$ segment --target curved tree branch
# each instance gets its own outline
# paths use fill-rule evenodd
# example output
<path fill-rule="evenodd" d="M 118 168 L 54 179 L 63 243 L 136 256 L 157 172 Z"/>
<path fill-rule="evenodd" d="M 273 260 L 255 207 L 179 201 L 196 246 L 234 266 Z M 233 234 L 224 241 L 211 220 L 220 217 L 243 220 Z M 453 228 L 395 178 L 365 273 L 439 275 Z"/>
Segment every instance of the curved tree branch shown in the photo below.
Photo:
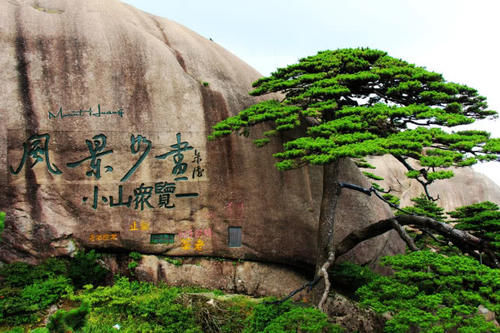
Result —
<path fill-rule="evenodd" d="M 426 196 L 429 200 L 435 201 L 439 200 L 439 196 L 436 198 L 432 197 L 428 189 L 428 184 L 429 186 L 432 182 L 433 181 L 428 181 L 426 175 L 427 173 L 425 169 L 421 169 L 420 172 L 423 175 L 426 180 L 426 182 L 423 181 L 417 177 L 417 178 L 414 179 L 419 182 L 422 186 L 424 189 Z M 409 171 L 414 171 L 415 169 L 407 162 L 405 158 L 399 155 L 392 154 L 393 157 L 396 158 L 399 162 L 403 164 L 405 168 Z"/>
<path fill-rule="evenodd" d="M 482 261 L 489 266 L 500 268 L 498 259 L 494 253 L 494 247 L 488 242 L 465 231 L 453 228 L 451 225 L 437 221 L 431 218 L 427 217 L 412 215 L 401 215 L 377 222 L 359 230 L 354 231 L 347 236 L 336 246 L 335 250 L 337 258 L 346 253 L 361 242 L 382 234 L 394 228 L 394 220 L 401 225 L 409 225 L 421 229 L 425 229 L 432 230 L 448 239 L 463 252 L 468 254 L 476 258 L 480 258 L 478 253 L 484 252 L 488 254 L 488 260 Z"/>
<path fill-rule="evenodd" d="M 420 250 L 415 244 L 413 240 L 399 223 L 395 219 L 391 219 L 391 221 L 393 228 L 397 231 L 399 235 L 406 243 L 412 252 L 413 251 L 418 251 Z"/>

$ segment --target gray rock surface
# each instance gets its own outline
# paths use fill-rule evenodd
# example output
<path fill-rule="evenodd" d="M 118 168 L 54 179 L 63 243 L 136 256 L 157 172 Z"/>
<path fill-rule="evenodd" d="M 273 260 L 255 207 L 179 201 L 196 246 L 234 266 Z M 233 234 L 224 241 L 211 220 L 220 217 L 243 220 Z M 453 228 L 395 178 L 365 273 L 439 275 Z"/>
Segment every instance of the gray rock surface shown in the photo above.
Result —
<path fill-rule="evenodd" d="M 437 203 L 447 211 L 451 211 L 458 207 L 484 201 L 490 201 L 500 204 L 500 187 L 489 178 L 481 173 L 476 172 L 470 167 L 465 167 L 461 168 L 453 168 L 454 177 L 450 179 L 436 181 L 429 187 L 429 191 L 432 196 L 437 198 L 439 196 Z M 384 156 L 372 158 L 368 161 L 377 168 L 371 172 L 384 178 L 384 181 L 380 182 L 385 189 L 392 189 L 392 193 L 401 198 L 401 207 L 407 206 L 412 204 L 411 199 L 420 195 L 423 191 L 423 187 L 415 180 L 405 177 L 406 169 L 395 159 L 391 156 Z"/>
<path fill-rule="evenodd" d="M 135 274 L 142 280 L 153 282 L 163 281 L 172 286 L 197 286 L 212 289 L 218 289 L 225 292 L 245 294 L 255 296 L 275 296 L 280 297 L 285 296 L 295 289 L 301 286 L 307 281 L 304 276 L 290 270 L 277 265 L 255 262 L 239 262 L 216 259 L 193 258 L 189 260 L 184 259 L 182 264 L 176 265 L 152 255 L 144 255 L 141 260 L 139 265 L 135 270 Z M 305 292 L 297 295 L 296 300 L 306 296 Z"/>

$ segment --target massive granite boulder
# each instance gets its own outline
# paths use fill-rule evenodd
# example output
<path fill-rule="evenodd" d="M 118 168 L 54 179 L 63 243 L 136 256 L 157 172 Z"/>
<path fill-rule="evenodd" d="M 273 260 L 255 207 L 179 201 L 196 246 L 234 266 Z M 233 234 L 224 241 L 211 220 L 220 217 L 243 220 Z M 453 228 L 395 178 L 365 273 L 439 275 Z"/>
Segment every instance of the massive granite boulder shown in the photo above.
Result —
<path fill-rule="evenodd" d="M 0 181 L 2 186 L 0 208 L 7 212 L 6 227 L 1 245 L 0 260 L 4 262 L 19 260 L 34 262 L 49 256 L 70 254 L 80 247 L 114 251 L 139 251 L 144 253 L 185 256 L 214 256 L 257 260 L 302 266 L 314 264 L 317 223 L 321 190 L 321 168 L 307 168 L 286 172 L 276 171 L 271 153 L 277 150 L 276 144 L 258 150 L 249 139 L 235 135 L 215 142 L 206 140 L 212 124 L 258 101 L 248 95 L 252 82 L 260 77 L 257 72 L 222 47 L 174 22 L 148 14 L 114 0 L 10 0 L 0 2 L 0 72 L 3 82 L 0 88 Z M 352 230 L 388 216 L 391 212 L 381 202 L 353 191 L 344 191 L 339 205 L 336 242 Z M 361 263 L 373 263 L 379 256 L 403 251 L 403 243 L 393 234 L 389 233 L 356 247 L 347 257 Z M 341 179 L 366 186 L 367 182 L 350 160 L 344 160 Z"/>

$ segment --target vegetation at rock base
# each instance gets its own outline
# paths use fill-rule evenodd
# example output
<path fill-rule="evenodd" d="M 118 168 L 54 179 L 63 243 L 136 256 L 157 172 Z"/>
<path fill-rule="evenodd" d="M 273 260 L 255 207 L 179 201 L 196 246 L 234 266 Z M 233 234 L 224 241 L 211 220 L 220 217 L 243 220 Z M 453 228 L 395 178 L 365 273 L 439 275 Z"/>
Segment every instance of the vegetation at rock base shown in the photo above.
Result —
<path fill-rule="evenodd" d="M 102 283 L 109 272 L 100 265 L 95 263 L 100 259 L 100 255 L 93 250 L 92 250 L 88 252 L 83 251 L 79 251 L 69 262 L 68 273 L 69 278 L 72 280 L 75 287 L 79 288 L 86 284 L 92 284 L 97 285 Z"/>
<path fill-rule="evenodd" d="M 50 317 L 46 327 L 49 332 L 64 333 L 74 331 L 82 330 L 85 326 L 87 317 L 89 313 L 90 308 L 88 302 L 82 302 L 81 306 L 77 308 L 69 310 L 70 311 L 60 310 L 58 311 Z"/>
<path fill-rule="evenodd" d="M 0 210 L 0 243 L 2 239 L 2 235 L 4 228 L 4 226 L 5 214 L 6 216 L 5 212 L 1 212 Z"/>
<path fill-rule="evenodd" d="M 132 275 L 136 274 L 135 273 L 135 267 L 136 269 L 139 265 L 138 261 L 142 258 L 142 255 L 139 253 L 134 251 L 129 253 L 129 256 L 132 260 L 129 262 L 127 267 Z"/>
<path fill-rule="evenodd" d="M 468 124 L 497 114 L 488 109 L 485 98 L 474 89 L 464 85 L 446 81 L 442 75 L 389 56 L 385 51 L 364 48 L 321 51 L 315 55 L 300 59 L 298 63 L 277 70 L 270 75 L 255 81 L 250 95 L 257 96 L 280 92 L 282 100 L 265 100 L 215 124 L 209 138 L 213 140 L 237 132 L 249 137 L 251 127 L 265 122 L 271 128 L 255 138 L 254 143 L 260 148 L 278 136 L 282 150 L 272 155 L 279 160 L 275 166 L 280 170 L 288 170 L 308 165 L 323 165 L 323 186 L 317 241 L 316 275 L 312 285 L 323 279 L 325 287 L 321 298 L 315 296 L 319 309 L 323 306 L 330 288 L 328 269 L 340 255 L 360 242 L 395 228 L 413 251 L 418 249 L 402 225 L 408 225 L 421 230 L 438 229 L 442 237 L 448 238 L 463 252 L 473 256 L 482 251 L 488 252 L 488 264 L 498 266 L 499 258 L 491 250 L 492 245 L 466 232 L 456 233 L 433 218 L 423 218 L 410 213 L 379 222 L 373 227 L 354 232 L 341 241 L 340 246 L 334 247 L 333 240 L 336 207 L 341 190 L 347 188 L 368 194 L 381 192 L 378 188 L 363 189 L 357 184 L 347 184 L 337 177 L 341 158 L 361 159 L 358 163 L 362 168 L 371 166 L 362 160 L 366 156 L 390 154 L 408 170 L 406 176 L 420 182 L 427 200 L 435 200 L 428 191 L 428 186 L 436 181 L 453 177 L 453 172 L 446 169 L 452 166 L 468 166 L 483 160 L 496 160 L 500 151 L 500 139 L 491 139 L 488 132 L 472 130 L 447 132 L 442 128 Z M 383 199 L 395 206 L 399 200 L 386 192 Z M 381 180 L 376 174 L 364 171 L 365 176 L 375 180 Z"/>
<path fill-rule="evenodd" d="M 295 304 L 288 301 L 278 306 L 262 303 L 273 299 L 254 299 L 242 296 L 224 298 L 219 290 L 212 292 L 202 288 L 192 287 L 177 288 L 130 280 L 129 278 L 117 276 L 112 285 L 93 286 L 89 281 L 99 282 L 93 276 L 85 275 L 88 280 L 72 280 L 69 275 L 73 265 L 92 260 L 95 266 L 99 266 L 96 259 L 100 256 L 92 251 L 71 259 L 52 258 L 37 266 L 20 263 L 5 265 L 0 272 L 0 331 L 17 332 L 115 332 L 117 327 L 123 332 L 284 332 L 343 332 L 339 327 L 330 323 L 325 315 L 317 310 L 302 303 Z M 48 316 L 48 308 L 52 305 L 57 305 L 59 310 Z M 42 326 L 42 320 L 48 318 L 46 327 Z M 79 289 L 80 283 L 84 283 L 83 288 Z M 130 256 L 137 258 L 140 254 Z"/>
<path fill-rule="evenodd" d="M 50 258 L 40 265 L 35 266 L 21 262 L 5 265 L 0 268 L 0 325 L 35 324 L 42 318 L 44 310 L 72 292 L 75 288 L 79 288 L 87 283 L 102 284 L 109 271 L 96 264 L 96 260 L 99 256 L 94 251 L 86 252 L 81 251 L 74 258 L 66 259 Z"/>
<path fill-rule="evenodd" d="M 317 309 L 302 303 L 285 302 L 274 304 L 275 298 L 255 299 L 244 296 L 225 296 L 218 290 L 213 292 L 203 288 L 193 287 L 169 287 L 165 285 L 134 281 L 126 277 L 116 276 L 112 285 L 95 286 L 87 283 L 80 290 L 67 275 L 73 259 L 52 258 L 40 265 L 34 266 L 23 263 L 16 263 L 3 266 L 0 272 L 0 331 L 21 332 L 115 332 L 114 326 L 118 324 L 122 332 L 344 332 L 340 327 L 331 323 L 329 318 Z M 479 305 L 493 312 L 498 317 L 500 313 L 500 270 L 491 268 L 461 254 L 448 256 L 425 250 L 381 259 L 383 264 L 391 267 L 396 272 L 389 276 L 381 276 L 364 267 L 348 263 L 337 264 L 330 272 L 338 288 L 361 304 L 379 313 L 389 315 L 384 332 L 500 332 L 500 328 L 484 318 L 478 311 Z M 48 316 L 47 308 L 56 303 L 59 310 Z M 88 252 L 85 257 L 95 259 L 98 255 Z M 49 316 L 45 327 L 40 322 Z"/>
<path fill-rule="evenodd" d="M 490 268 L 469 257 L 458 255 L 448 257 L 431 251 L 418 251 L 405 255 L 400 255 L 384 258 L 383 263 L 391 266 L 395 271 L 395 275 L 388 277 L 379 276 L 357 290 L 356 294 L 360 299 L 362 304 L 370 307 L 379 313 L 389 313 L 393 317 L 386 322 L 385 332 L 409 332 L 419 329 L 423 332 L 500 332 L 500 328 L 495 326 L 492 322 L 488 322 L 477 312 L 480 305 L 496 313 L 497 319 L 500 314 L 500 270 Z"/>

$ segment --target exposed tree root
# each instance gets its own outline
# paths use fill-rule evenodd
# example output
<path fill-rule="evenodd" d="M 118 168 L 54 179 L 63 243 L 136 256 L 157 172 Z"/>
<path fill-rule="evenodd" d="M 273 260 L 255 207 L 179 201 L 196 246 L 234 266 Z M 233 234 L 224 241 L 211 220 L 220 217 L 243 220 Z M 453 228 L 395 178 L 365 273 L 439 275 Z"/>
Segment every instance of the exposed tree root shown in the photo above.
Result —
<path fill-rule="evenodd" d="M 331 289 L 331 285 L 327 271 L 332 264 L 334 263 L 335 259 L 335 251 L 330 251 L 329 254 L 327 261 L 322 265 L 320 271 L 320 275 L 324 277 L 325 283 L 325 287 L 322 296 L 318 305 L 318 307 L 322 312 L 326 313 L 326 309 L 323 309 L 324 304 L 326 301 L 329 293 Z"/>

